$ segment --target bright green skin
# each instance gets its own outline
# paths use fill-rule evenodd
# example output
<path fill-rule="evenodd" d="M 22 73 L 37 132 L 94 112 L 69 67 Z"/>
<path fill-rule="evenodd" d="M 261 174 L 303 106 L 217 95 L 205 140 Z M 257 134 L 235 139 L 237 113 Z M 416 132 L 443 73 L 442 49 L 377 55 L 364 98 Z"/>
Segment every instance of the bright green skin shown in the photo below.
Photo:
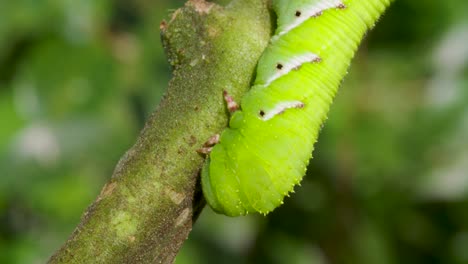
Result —
<path fill-rule="evenodd" d="M 214 211 L 231 216 L 244 215 L 251 212 L 266 214 L 282 204 L 283 199 L 303 177 L 320 129 L 326 118 L 331 102 L 357 48 L 364 34 L 373 25 L 392 0 L 342 0 L 343 7 L 325 9 L 320 16 L 310 17 L 294 29 L 284 31 L 287 26 L 296 19 L 297 11 L 304 15 L 310 6 L 336 4 L 337 0 L 299 0 L 273 0 L 274 8 L 278 15 L 278 28 L 276 34 L 260 59 L 257 69 L 257 77 L 254 85 L 241 101 L 241 110 L 236 111 L 231 118 L 229 126 L 221 135 L 219 143 L 214 146 L 202 171 L 202 185 L 205 198 Z M 298 68 L 285 70 L 295 56 L 312 53 L 318 55 L 322 60 L 302 62 Z M 264 119 L 275 108 L 280 109 L 284 102 L 295 102 L 293 106 L 275 114 L 271 114 L 269 120 Z M 269 83 L 268 79 L 279 71 L 276 66 L 280 63 L 285 74 Z M 299 106 L 297 101 L 303 103 L 303 107 Z"/>

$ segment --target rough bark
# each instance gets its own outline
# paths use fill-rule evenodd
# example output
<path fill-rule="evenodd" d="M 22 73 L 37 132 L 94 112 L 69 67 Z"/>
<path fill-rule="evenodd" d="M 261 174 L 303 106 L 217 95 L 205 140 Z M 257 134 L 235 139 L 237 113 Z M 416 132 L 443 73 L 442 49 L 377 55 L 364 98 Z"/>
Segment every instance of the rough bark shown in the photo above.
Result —
<path fill-rule="evenodd" d="M 250 85 L 257 61 L 270 38 L 272 26 L 266 0 L 235 0 L 225 7 L 200 0 L 191 0 L 182 8 L 176 11 L 169 22 L 161 24 L 162 41 L 173 69 L 173 77 L 164 98 L 153 115 L 148 120 L 136 143 L 122 158 L 117 166 L 111 179 L 104 187 L 96 200 L 83 215 L 80 223 L 66 243 L 50 258 L 49 263 L 172 263 L 181 246 L 188 236 L 193 224 L 204 205 L 199 183 L 199 174 L 204 158 L 196 152 L 210 136 L 221 131 L 227 125 L 228 115 L 221 93 L 225 88 L 236 98 L 240 97 Z"/>

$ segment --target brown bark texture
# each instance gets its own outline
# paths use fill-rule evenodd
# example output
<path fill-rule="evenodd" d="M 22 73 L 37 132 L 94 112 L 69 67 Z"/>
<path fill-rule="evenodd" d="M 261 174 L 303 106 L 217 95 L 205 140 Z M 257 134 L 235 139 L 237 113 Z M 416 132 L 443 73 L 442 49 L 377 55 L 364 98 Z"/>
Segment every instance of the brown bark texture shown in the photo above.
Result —
<path fill-rule="evenodd" d="M 65 244 L 50 258 L 49 263 L 173 263 L 177 253 L 188 236 L 197 217 L 205 205 L 199 183 L 199 172 L 205 158 L 196 152 L 211 135 L 221 132 L 227 125 L 229 115 L 222 97 L 222 90 L 228 90 L 234 98 L 240 98 L 248 89 L 252 80 L 256 64 L 272 33 L 272 20 L 267 0 L 234 0 L 224 6 L 200 0 L 191 0 L 172 14 L 170 21 L 160 23 L 161 38 L 174 73 L 163 100 L 149 119 L 134 146 L 121 158 L 111 178 L 92 205 L 84 212 L 81 221 Z M 227 1 L 219 0 L 221 4 Z"/>

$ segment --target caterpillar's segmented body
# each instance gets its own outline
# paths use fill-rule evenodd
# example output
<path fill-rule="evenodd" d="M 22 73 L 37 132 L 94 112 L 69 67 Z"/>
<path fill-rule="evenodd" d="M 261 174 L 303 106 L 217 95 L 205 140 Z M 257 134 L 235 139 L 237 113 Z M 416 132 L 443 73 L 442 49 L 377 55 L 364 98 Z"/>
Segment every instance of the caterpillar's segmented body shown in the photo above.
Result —
<path fill-rule="evenodd" d="M 221 135 L 219 143 L 213 147 L 202 172 L 202 186 L 207 202 L 216 212 L 234 216 L 255 212 L 266 214 L 282 204 L 283 199 L 303 177 L 321 126 L 325 119 L 332 100 L 362 37 L 389 5 L 391 0 L 273 0 L 273 7 L 278 16 L 277 30 L 270 43 L 259 60 L 256 79 L 252 88 L 241 100 L 241 110 L 236 111 L 231 118 L 229 126 Z"/>

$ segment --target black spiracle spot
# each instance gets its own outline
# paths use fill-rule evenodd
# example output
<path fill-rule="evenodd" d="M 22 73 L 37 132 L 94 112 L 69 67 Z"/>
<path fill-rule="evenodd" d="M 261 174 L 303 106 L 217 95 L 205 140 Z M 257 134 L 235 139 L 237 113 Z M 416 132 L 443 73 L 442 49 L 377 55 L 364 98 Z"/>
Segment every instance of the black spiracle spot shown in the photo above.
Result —
<path fill-rule="evenodd" d="M 282 70 L 283 68 L 283 64 L 279 63 L 276 64 L 276 69 L 278 70 Z"/>
<path fill-rule="evenodd" d="M 300 12 L 302 11 L 297 10 L 295 13 L 296 18 L 297 17 L 300 17 L 302 13 Z"/>
<path fill-rule="evenodd" d="M 259 113 L 260 116 L 263 117 L 265 116 L 265 112 L 262 110 L 260 110 Z"/>

